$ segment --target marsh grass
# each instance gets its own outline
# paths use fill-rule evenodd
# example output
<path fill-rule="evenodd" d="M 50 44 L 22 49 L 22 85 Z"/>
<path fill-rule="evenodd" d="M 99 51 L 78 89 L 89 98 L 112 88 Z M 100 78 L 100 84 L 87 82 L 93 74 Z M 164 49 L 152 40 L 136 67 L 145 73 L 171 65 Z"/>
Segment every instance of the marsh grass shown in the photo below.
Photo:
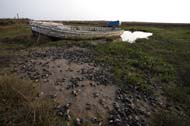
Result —
<path fill-rule="evenodd" d="M 190 31 L 188 27 L 175 27 L 139 26 L 129 26 L 127 27 L 122 28 L 126 30 L 136 31 L 134 30 L 141 31 L 151 32 L 154 34 L 148 40 L 144 39 L 139 39 L 133 44 L 121 42 L 99 45 L 95 48 L 100 55 L 97 59 L 98 62 L 103 62 L 107 65 L 111 67 L 116 79 L 118 84 L 123 87 L 127 89 L 127 85 L 135 85 L 139 87 L 141 91 L 146 92 L 150 95 L 153 95 L 157 90 L 151 87 L 155 82 L 159 86 L 161 86 L 168 100 L 168 101 L 172 102 L 173 106 L 181 106 L 182 112 L 185 116 L 180 117 L 181 115 L 177 113 L 171 111 L 167 112 L 153 113 L 152 117 L 154 118 L 151 124 L 154 126 L 161 126 L 159 125 L 168 126 L 182 126 L 180 125 L 188 126 L 187 120 L 190 120 L 190 81 L 189 74 L 190 76 Z M 163 116 L 162 114 L 167 114 Z"/>
<path fill-rule="evenodd" d="M 117 43 L 113 43 L 102 45 L 98 45 L 96 48 L 100 55 L 97 59 L 97 62 L 104 62 L 107 66 L 111 66 L 112 70 L 115 75 L 116 79 L 120 85 L 125 87 L 129 84 L 138 86 L 142 91 L 146 91 L 153 92 L 149 89 L 153 87 L 152 86 L 152 82 L 150 82 L 150 78 L 151 79 L 159 78 L 160 82 L 159 86 L 163 84 L 161 83 L 167 83 L 171 81 L 174 77 L 175 74 L 173 69 L 172 66 L 162 60 L 155 57 L 153 57 L 137 48 L 132 47 L 127 43 L 119 42 Z"/>
<path fill-rule="evenodd" d="M 25 18 L 15 19 L 10 19 L 6 18 L 8 19 L 0 19 L 0 26 L 5 26 L 17 24 L 29 24 L 29 19 Z"/>
<path fill-rule="evenodd" d="M 172 110 L 168 111 L 162 110 L 151 115 L 150 125 L 154 126 L 189 126 L 188 120 L 190 120 L 190 77 L 189 79 L 190 71 L 190 31 L 189 27 L 183 26 L 166 26 L 168 25 L 159 26 L 158 24 L 154 25 L 153 24 L 144 26 L 142 24 L 137 26 L 137 25 L 122 26 L 122 29 L 134 31 L 136 30 L 141 31 L 151 32 L 154 34 L 148 40 L 142 39 L 137 40 L 136 43 L 131 44 L 118 41 L 102 44 L 93 45 L 86 41 L 70 41 L 66 40 L 54 41 L 44 41 L 37 43 L 31 39 L 32 32 L 26 23 L 15 23 L 9 20 L 8 22 L 0 23 L 0 56 L 7 56 L 11 57 L 10 50 L 18 51 L 21 49 L 25 49 L 33 47 L 49 47 L 51 46 L 58 47 L 62 46 L 67 47 L 78 46 L 88 48 L 97 53 L 96 62 L 106 66 L 110 66 L 116 80 L 117 84 L 127 90 L 127 85 L 134 85 L 138 87 L 141 92 L 145 92 L 149 95 L 153 95 L 157 90 L 152 86 L 155 82 L 157 86 L 161 86 L 168 100 L 175 106 L 179 106 L 184 116 Z M 52 116 L 51 101 L 43 100 L 34 100 L 36 95 L 36 89 L 33 89 L 31 82 L 21 80 L 17 78 L 1 76 L 0 79 L 0 125 L 17 125 L 48 125 L 52 125 L 60 121 L 54 121 L 58 119 Z M 16 89 L 29 99 L 28 102 L 16 92 L 12 89 Z M 34 122 L 34 111 L 36 116 Z"/>
<path fill-rule="evenodd" d="M 39 93 L 36 85 L 29 81 L 19 79 L 13 76 L 0 76 L 0 125 L 3 126 L 11 126 L 15 125 L 20 126 L 53 126 L 57 124 L 60 122 L 58 117 L 55 114 L 53 110 L 53 102 L 49 100 L 45 99 L 37 98 L 37 94 Z"/>
<path fill-rule="evenodd" d="M 172 111 L 165 111 L 161 110 L 153 114 L 150 120 L 151 120 L 150 123 L 151 126 L 188 126 L 190 123 L 189 117 L 187 117 L 187 116 L 180 113 L 179 113 Z"/>

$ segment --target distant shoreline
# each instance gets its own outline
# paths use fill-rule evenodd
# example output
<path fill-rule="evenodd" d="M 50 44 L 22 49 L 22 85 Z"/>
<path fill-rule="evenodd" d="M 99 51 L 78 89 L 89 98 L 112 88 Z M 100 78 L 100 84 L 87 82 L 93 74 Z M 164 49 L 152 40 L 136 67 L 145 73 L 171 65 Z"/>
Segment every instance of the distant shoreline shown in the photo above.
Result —
<path fill-rule="evenodd" d="M 160 22 L 146 22 L 130 21 L 122 21 L 122 26 L 161 26 L 165 27 L 163 26 L 167 27 L 171 26 L 182 27 L 190 27 L 190 23 L 166 23 L 162 22 L 164 23 Z M 44 21 L 49 21 L 60 22 L 68 24 L 73 24 L 88 25 L 103 25 L 101 26 L 105 25 L 108 21 L 104 20 L 80 20 L 82 21 L 78 20 L 41 20 Z M 0 18 L 0 24 L 1 22 L 10 21 L 18 20 L 27 21 L 31 20 L 33 19 L 23 18 L 19 19 L 9 18 Z"/>

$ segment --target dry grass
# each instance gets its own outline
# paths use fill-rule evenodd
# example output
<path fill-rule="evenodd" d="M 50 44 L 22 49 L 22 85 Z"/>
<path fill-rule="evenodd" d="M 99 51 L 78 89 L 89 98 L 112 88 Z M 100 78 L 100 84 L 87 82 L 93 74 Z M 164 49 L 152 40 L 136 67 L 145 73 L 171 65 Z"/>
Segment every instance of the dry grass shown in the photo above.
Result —
<path fill-rule="evenodd" d="M 55 114 L 53 110 L 53 103 L 49 100 L 37 98 L 38 91 L 36 87 L 32 82 L 24 80 L 19 79 L 13 76 L 0 76 L 0 125 L 3 126 L 52 126 L 58 124 L 56 123 L 61 123 L 57 116 Z"/>

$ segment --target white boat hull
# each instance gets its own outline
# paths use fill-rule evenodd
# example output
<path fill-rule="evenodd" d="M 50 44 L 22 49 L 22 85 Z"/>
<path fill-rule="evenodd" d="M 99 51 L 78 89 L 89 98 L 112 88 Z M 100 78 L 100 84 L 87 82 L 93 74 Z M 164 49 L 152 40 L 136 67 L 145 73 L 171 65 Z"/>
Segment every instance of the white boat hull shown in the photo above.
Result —
<path fill-rule="evenodd" d="M 119 29 L 115 29 L 104 27 L 96 27 L 80 26 L 76 26 L 64 25 L 60 23 L 44 22 L 36 21 L 32 21 L 30 24 L 32 28 L 32 31 L 37 33 L 45 35 L 51 37 L 59 38 L 64 39 L 90 39 L 105 38 L 120 37 L 120 36 L 124 31 Z"/>

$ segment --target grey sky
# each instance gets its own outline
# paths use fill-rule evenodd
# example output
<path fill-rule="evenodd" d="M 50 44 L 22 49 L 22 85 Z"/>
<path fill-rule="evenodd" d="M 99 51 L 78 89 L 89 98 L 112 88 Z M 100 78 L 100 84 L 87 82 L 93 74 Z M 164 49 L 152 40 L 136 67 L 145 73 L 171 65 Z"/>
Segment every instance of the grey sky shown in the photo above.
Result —
<path fill-rule="evenodd" d="M 133 21 L 137 21 L 160 22 L 183 22 L 190 23 L 190 4 L 189 0 L 0 0 L 0 18 L 6 18 L 11 17 L 9 18 L 15 17 L 18 12 L 21 17 L 36 19 L 62 20 L 112 20 Z"/>

